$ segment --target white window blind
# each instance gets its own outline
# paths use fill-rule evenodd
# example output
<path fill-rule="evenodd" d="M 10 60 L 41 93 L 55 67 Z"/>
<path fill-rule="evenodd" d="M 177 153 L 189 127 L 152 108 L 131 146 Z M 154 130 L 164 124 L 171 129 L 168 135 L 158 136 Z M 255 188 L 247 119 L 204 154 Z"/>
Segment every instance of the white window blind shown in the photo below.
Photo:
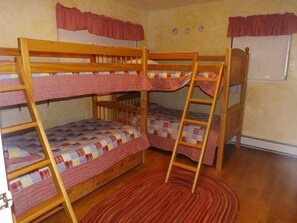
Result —
<path fill-rule="evenodd" d="M 233 40 L 232 47 L 237 48 L 245 49 L 245 47 L 249 47 L 250 51 L 249 64 L 248 81 L 263 81 L 267 82 L 284 81 L 287 79 L 287 72 L 289 57 L 290 47 L 291 35 L 281 35 L 279 36 L 264 36 L 258 37 L 250 36 L 238 37 L 234 37 Z"/>
<path fill-rule="evenodd" d="M 87 30 L 73 31 L 66 30 L 62 29 L 58 29 L 58 40 L 68 42 L 73 42 L 91 44 L 101 45 L 108 46 L 129 47 L 137 47 L 137 41 L 126 40 L 122 40 L 99 36 L 92 34 L 90 34 Z"/>

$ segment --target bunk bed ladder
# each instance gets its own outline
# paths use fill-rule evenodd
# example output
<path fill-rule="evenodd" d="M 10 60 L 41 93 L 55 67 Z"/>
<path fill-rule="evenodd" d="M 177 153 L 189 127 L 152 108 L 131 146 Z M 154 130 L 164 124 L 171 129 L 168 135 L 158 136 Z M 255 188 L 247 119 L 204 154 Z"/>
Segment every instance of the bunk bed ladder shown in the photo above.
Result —
<path fill-rule="evenodd" d="M 22 167 L 11 172 L 7 173 L 7 177 L 8 181 L 12 180 L 18 177 L 37 169 L 48 167 L 50 170 L 58 195 L 42 203 L 37 205 L 31 209 L 24 213 L 19 216 L 14 217 L 16 222 L 30 222 L 39 218 L 43 215 L 55 208 L 63 205 L 66 214 L 69 222 L 77 222 L 77 220 L 73 210 L 69 199 L 61 178 L 53 155 L 46 135 L 40 118 L 38 112 L 36 105 L 33 98 L 33 94 L 30 88 L 27 80 L 22 66 L 20 56 L 16 57 L 16 61 L 18 72 L 17 71 L 20 82 L 19 85 L 0 87 L 0 92 L 23 91 L 27 104 L 29 112 L 31 116 L 31 121 L 29 122 L 3 128 L 2 129 L 2 135 L 9 134 L 15 132 L 27 130 L 35 128 L 42 148 L 44 153 L 45 157 L 44 159 L 26 166 Z"/>
<path fill-rule="evenodd" d="M 217 100 L 220 94 L 220 87 L 222 75 L 224 64 L 216 65 L 201 65 L 201 66 L 196 63 L 193 71 L 188 93 L 180 123 L 176 141 L 173 150 L 165 181 L 167 183 L 170 177 L 171 172 L 173 167 L 177 167 L 191 171 L 195 173 L 194 180 L 192 187 L 192 193 L 194 192 L 198 179 L 199 173 L 201 166 L 207 142 L 210 129 L 211 126 Z M 191 124 L 195 125 L 204 126 L 206 130 L 205 131 L 201 144 L 196 144 L 188 142 L 182 141 L 182 136 L 183 130 L 186 124 Z M 180 145 L 189 147 L 195 149 L 201 150 L 197 166 L 190 165 L 179 162 L 176 161 L 177 152 Z M 210 106 L 210 112 L 208 117 L 208 121 L 195 120 L 188 118 L 188 113 L 191 104 L 201 104 Z M 194 92 L 195 85 L 200 82 L 209 83 L 215 84 L 215 91 L 213 97 L 210 99 L 206 99 L 195 97 L 193 96 Z M 198 71 L 203 71 L 214 72 L 218 73 L 217 78 L 213 79 L 208 77 L 206 78 L 198 76 Z"/>

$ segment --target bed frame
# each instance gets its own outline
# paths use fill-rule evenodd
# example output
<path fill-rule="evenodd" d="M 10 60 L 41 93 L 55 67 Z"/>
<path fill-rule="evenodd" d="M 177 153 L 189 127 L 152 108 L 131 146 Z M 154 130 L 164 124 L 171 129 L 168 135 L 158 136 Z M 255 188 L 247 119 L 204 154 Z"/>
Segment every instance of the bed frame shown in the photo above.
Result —
<path fill-rule="evenodd" d="M 196 56 L 192 53 L 176 52 L 178 53 L 170 52 L 155 52 L 149 53 L 148 58 L 157 61 L 174 61 L 178 60 L 183 61 L 192 61 L 193 64 L 197 60 L 200 64 L 215 63 L 220 63 L 224 62 L 225 66 L 224 68 L 222 102 L 220 116 L 220 123 L 219 138 L 217 146 L 217 150 L 216 169 L 221 170 L 223 165 L 224 149 L 225 144 L 229 143 L 234 136 L 236 137 L 236 148 L 240 147 L 241 140 L 243 119 L 245 99 L 246 92 L 247 76 L 249 56 L 249 50 L 247 47 L 244 52 L 242 49 L 228 48 L 226 51 L 225 55 L 211 56 Z M 148 70 L 152 69 L 169 70 L 167 69 L 176 70 L 180 69 L 183 70 L 191 70 L 191 62 L 190 65 L 152 65 L 148 64 Z M 240 100 L 236 103 L 230 106 L 229 100 L 230 92 L 230 88 L 236 85 L 240 85 Z M 138 93 L 114 96 L 114 101 L 127 101 L 132 100 L 134 104 Z"/>
<path fill-rule="evenodd" d="M 21 57 L 23 67 L 27 76 L 26 79 L 33 93 L 34 89 L 31 75 L 28 75 L 35 72 L 62 72 L 97 71 L 95 70 L 104 71 L 131 70 L 132 67 L 143 75 L 146 71 L 147 67 L 146 63 L 147 51 L 146 49 L 141 50 L 139 49 L 115 47 L 96 46 L 92 45 L 64 43 L 52 41 L 35 40 L 19 39 L 20 50 L 11 48 L 0 48 L 0 56 Z M 145 150 L 131 155 L 105 170 L 101 173 L 66 190 L 72 203 L 105 184 L 115 178 L 133 168 L 143 163 L 145 159 Z M 132 124 L 118 117 L 122 117 L 122 113 L 142 116 L 142 123 L 141 127 L 144 131 L 146 127 L 146 121 L 147 92 L 141 91 L 141 97 L 143 102 L 140 108 L 136 108 L 121 102 L 103 101 L 97 101 L 97 95 L 93 95 L 93 107 L 94 117 L 106 120 L 111 120 L 121 122 L 125 124 Z M 8 74 L 17 74 L 16 64 L 13 62 L 7 62 L 4 66 L 0 66 L 0 72 Z M 72 63 L 70 66 L 69 62 L 58 61 L 62 58 L 80 58 L 88 61 Z M 43 219 L 61 209 L 63 207 L 54 209 L 46 215 L 38 219 L 38 221 Z M 39 62 L 31 62 L 31 57 L 40 58 Z M 105 94 L 109 92 L 102 92 L 98 88 L 98 95 Z M 31 41 L 31 47 L 28 51 L 27 41 Z M 50 59 L 50 62 L 46 62 L 44 58 L 60 58 L 58 59 Z M 10 108 L 13 106 L 5 106 L 0 109 Z"/>
<path fill-rule="evenodd" d="M 221 170 L 223 165 L 224 151 L 224 145 L 230 142 L 230 141 L 235 135 L 236 139 L 236 143 L 235 144 L 236 148 L 240 148 L 242 132 L 244 111 L 246 94 L 249 57 L 249 48 L 246 48 L 245 51 L 235 48 L 227 48 L 225 56 L 225 60 L 224 81 L 223 95 L 221 111 L 220 133 L 218 145 L 218 150 L 216 168 Z M 240 100 L 232 106 L 229 102 L 230 88 L 237 85 L 240 86 Z"/>
<path fill-rule="evenodd" d="M 205 56 L 199 55 L 197 59 L 199 63 L 219 63 L 224 62 L 225 66 L 224 71 L 223 84 L 223 94 L 220 117 L 221 116 L 218 146 L 217 154 L 216 169 L 221 170 L 223 165 L 224 145 L 228 143 L 235 135 L 236 139 L 236 148 L 240 147 L 241 140 L 243 119 L 246 91 L 247 79 L 249 56 L 249 50 L 247 47 L 244 51 L 240 49 L 232 48 L 227 48 L 224 56 Z M 240 85 L 240 100 L 235 104 L 231 106 L 229 103 L 230 88 L 236 85 Z M 149 53 L 148 57 L 149 59 L 160 60 L 168 59 L 165 53 Z M 168 57 L 172 56 L 168 53 L 167 53 Z M 148 69 L 151 69 L 150 65 Z"/>

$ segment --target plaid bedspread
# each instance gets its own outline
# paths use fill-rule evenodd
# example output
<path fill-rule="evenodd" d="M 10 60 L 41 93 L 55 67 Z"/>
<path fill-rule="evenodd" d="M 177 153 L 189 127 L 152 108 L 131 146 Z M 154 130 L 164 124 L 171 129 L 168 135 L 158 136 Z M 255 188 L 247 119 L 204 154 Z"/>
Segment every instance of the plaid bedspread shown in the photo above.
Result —
<path fill-rule="evenodd" d="M 174 91 L 179 89 L 188 84 L 189 84 L 191 78 L 192 72 L 188 71 L 163 71 L 149 70 L 147 74 L 147 76 L 151 84 L 153 90 L 158 91 Z M 211 83 L 206 83 L 200 82 L 202 83 L 198 83 L 198 85 L 203 91 L 211 96 L 213 96 L 215 89 L 215 84 Z M 215 79 L 219 76 L 216 73 L 212 72 L 198 72 L 199 77 Z"/>
<path fill-rule="evenodd" d="M 108 122 L 101 120 L 90 119 L 71 123 L 58 127 L 52 128 L 46 131 L 56 163 L 60 172 L 82 164 L 106 153 L 111 150 L 116 148 L 125 143 L 137 138 L 141 137 L 141 133 L 134 128 L 130 126 L 117 123 Z M 8 172 L 20 167 L 44 158 L 39 141 L 34 130 L 34 132 L 19 135 L 4 139 L 4 155 Z M 32 172 L 19 178 L 13 180 L 9 182 L 10 188 L 12 192 L 18 191 L 50 176 L 50 170 L 46 167 Z"/>
<path fill-rule="evenodd" d="M 160 105 L 155 104 L 151 104 L 149 108 L 148 120 L 148 124 L 147 131 L 148 129 L 148 134 L 152 134 L 167 138 L 175 139 L 177 138 L 178 130 L 179 125 L 182 114 L 182 110 L 178 110 L 174 109 L 166 108 Z M 198 144 L 202 142 L 206 129 L 207 128 L 197 125 L 189 124 L 185 124 L 183 133 L 182 134 L 182 140 L 189 143 Z M 189 112 L 187 117 L 194 120 L 200 120 L 207 121 L 208 115 L 203 113 Z M 214 120 L 219 121 L 219 116 L 214 116 Z"/>

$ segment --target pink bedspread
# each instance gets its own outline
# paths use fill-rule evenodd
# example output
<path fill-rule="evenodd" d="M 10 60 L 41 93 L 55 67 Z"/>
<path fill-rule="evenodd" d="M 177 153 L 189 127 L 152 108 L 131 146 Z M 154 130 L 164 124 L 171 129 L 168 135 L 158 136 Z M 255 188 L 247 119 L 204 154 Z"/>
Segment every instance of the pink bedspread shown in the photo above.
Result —
<path fill-rule="evenodd" d="M 192 72 L 186 71 L 148 71 L 148 78 L 152 87 L 152 90 L 157 91 L 174 91 L 179 89 L 190 83 Z M 199 83 L 195 83 L 200 87 L 200 89 L 213 98 L 216 86 L 216 84 L 215 83 L 197 82 Z M 217 79 L 218 77 L 217 73 L 211 72 L 199 72 L 198 74 L 200 77 L 213 79 Z M 220 92 L 222 89 L 222 83 L 221 88 Z"/>
<path fill-rule="evenodd" d="M 147 91 L 152 89 L 151 83 L 149 82 L 147 78 L 142 75 L 114 74 L 99 75 L 95 74 L 91 74 L 89 75 L 68 75 L 62 76 L 56 75 L 37 77 L 33 78 L 34 99 L 38 102 L 53 99 L 65 98 L 77 96 L 96 94 L 103 93 L 126 91 L 139 91 L 143 90 Z M 21 104 L 25 103 L 23 92 L 17 91 L 19 92 L 10 92 L 0 93 L 0 106 L 5 106 Z M 11 78 L 9 79 L 0 79 L 0 86 L 9 86 L 18 84 L 20 82 L 15 78 Z"/>
<path fill-rule="evenodd" d="M 150 104 L 149 109 L 150 107 L 148 118 L 148 128 L 147 132 L 150 143 L 151 146 L 169 151 L 173 151 L 174 144 L 177 137 L 178 129 L 182 112 L 181 110 L 166 108 L 160 105 L 154 104 Z M 214 158 L 219 135 L 219 116 L 215 116 L 211 128 L 203 161 L 203 163 L 209 165 L 213 165 Z M 198 125 L 186 125 L 183 132 L 182 136 L 182 140 L 188 142 L 196 144 L 201 144 L 203 138 L 205 133 L 205 128 Z M 187 156 L 192 160 L 197 161 L 200 155 L 200 151 L 196 149 L 191 149 L 184 146 L 180 146 L 178 152 Z M 189 116 L 191 119 L 202 120 L 207 121 L 208 115 L 206 114 L 193 112 L 189 112 Z"/>
<path fill-rule="evenodd" d="M 190 80 L 191 76 L 191 72 L 175 71 L 156 71 L 150 70 L 147 75 L 150 82 L 152 86 L 152 89 L 156 91 L 174 91 L 181 88 L 187 84 Z"/>

